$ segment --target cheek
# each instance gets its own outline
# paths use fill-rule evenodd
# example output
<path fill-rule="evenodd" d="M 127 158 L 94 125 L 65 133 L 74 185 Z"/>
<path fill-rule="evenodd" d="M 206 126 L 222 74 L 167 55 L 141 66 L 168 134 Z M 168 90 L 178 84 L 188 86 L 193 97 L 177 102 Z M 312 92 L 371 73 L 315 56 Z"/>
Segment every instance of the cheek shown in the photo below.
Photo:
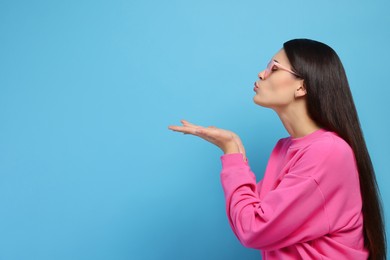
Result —
<path fill-rule="evenodd" d="M 268 107 L 281 106 L 286 105 L 290 103 L 294 100 L 294 89 L 291 83 L 291 80 L 285 79 L 272 80 L 266 83 L 268 84 L 263 84 L 261 89 L 258 92 L 254 98 L 254 102 L 260 105 Z"/>
<path fill-rule="evenodd" d="M 269 90 L 276 96 L 282 99 L 289 99 L 294 98 L 294 86 L 292 81 L 291 78 L 282 77 L 284 78 L 279 78 L 272 81 L 270 81 Z"/>

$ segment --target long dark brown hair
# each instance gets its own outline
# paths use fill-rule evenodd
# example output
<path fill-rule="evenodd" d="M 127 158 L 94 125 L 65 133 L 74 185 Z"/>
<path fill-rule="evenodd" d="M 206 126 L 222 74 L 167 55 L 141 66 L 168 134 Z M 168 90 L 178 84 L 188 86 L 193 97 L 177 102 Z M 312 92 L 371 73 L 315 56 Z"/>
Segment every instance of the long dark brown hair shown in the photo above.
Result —
<path fill-rule="evenodd" d="M 362 197 L 362 208 L 363 218 L 365 247 L 368 249 L 370 254 L 369 259 L 379 260 L 386 259 L 386 237 L 382 210 L 379 193 L 374 170 L 363 135 L 345 71 L 341 62 L 335 51 L 327 45 L 317 41 L 306 39 L 296 39 L 285 42 L 283 46 L 293 70 L 303 78 L 307 93 L 307 106 L 309 114 L 313 120 L 323 128 L 335 132 L 349 144 L 354 152 L 360 178 L 360 186 Z"/>

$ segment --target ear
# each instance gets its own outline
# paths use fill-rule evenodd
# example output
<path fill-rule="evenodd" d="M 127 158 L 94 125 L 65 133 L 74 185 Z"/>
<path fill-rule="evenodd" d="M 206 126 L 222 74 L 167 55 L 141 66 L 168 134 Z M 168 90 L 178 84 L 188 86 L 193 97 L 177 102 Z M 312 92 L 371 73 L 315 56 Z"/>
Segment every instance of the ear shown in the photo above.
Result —
<path fill-rule="evenodd" d="M 307 93 L 306 89 L 303 83 L 299 86 L 298 87 L 295 92 L 295 98 L 304 97 Z"/>

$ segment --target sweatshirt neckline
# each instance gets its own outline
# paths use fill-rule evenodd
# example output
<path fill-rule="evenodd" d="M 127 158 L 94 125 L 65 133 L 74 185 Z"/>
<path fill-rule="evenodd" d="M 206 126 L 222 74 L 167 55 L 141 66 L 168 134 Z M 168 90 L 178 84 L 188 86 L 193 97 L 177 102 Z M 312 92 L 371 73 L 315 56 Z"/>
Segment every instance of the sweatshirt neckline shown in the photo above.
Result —
<path fill-rule="evenodd" d="M 321 128 L 309 134 L 302 137 L 294 138 L 290 136 L 289 138 L 290 138 L 291 143 L 290 148 L 292 148 L 303 145 L 307 144 L 316 139 L 324 133 L 326 132 L 326 130 Z"/>

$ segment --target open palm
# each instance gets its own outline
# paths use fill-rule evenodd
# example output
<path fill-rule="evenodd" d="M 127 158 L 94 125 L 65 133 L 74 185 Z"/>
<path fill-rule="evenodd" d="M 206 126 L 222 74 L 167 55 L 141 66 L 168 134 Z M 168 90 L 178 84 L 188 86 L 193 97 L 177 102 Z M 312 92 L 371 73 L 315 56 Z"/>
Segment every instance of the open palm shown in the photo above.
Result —
<path fill-rule="evenodd" d="M 213 126 L 205 127 L 193 124 L 185 120 L 181 120 L 182 126 L 169 126 L 169 129 L 177 132 L 181 132 L 185 134 L 190 134 L 201 138 L 219 147 L 225 154 L 236 153 L 241 153 L 245 159 L 246 157 L 245 150 L 241 140 L 238 135 L 231 131 L 218 128 Z"/>

